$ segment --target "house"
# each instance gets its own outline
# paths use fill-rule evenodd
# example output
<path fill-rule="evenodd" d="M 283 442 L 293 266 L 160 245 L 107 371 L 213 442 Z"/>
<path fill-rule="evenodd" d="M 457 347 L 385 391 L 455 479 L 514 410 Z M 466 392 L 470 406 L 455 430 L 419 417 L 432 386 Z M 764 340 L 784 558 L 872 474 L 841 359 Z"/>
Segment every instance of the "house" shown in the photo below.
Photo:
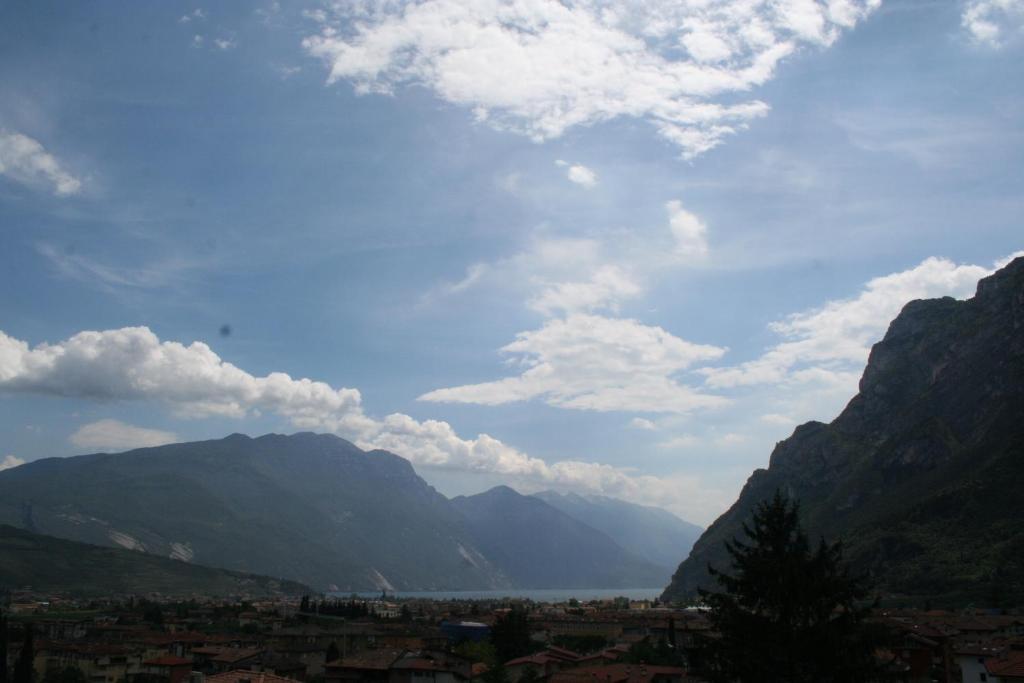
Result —
<path fill-rule="evenodd" d="M 182 683 L 190 678 L 192 670 L 192 660 L 168 654 L 143 661 L 138 674 L 128 677 L 137 680 L 144 680 L 152 682 L 159 681 L 163 683 Z"/>
<path fill-rule="evenodd" d="M 988 683 L 1024 683 L 1024 650 L 1006 650 L 1000 655 L 986 659 L 984 663 Z M 983 678 L 979 680 L 987 680 Z"/>
<path fill-rule="evenodd" d="M 264 672 L 256 672 L 248 670 L 233 670 L 205 677 L 204 683 L 299 683 L 293 679 L 287 678 Z"/>
<path fill-rule="evenodd" d="M 505 667 L 509 680 L 515 681 L 520 679 L 527 671 L 531 671 L 540 678 L 546 677 L 567 667 L 577 665 L 581 659 L 580 655 L 567 649 L 555 647 L 550 647 L 543 651 L 511 660 L 505 663 Z"/>
<path fill-rule="evenodd" d="M 246 669 L 258 663 L 264 650 L 256 648 L 247 648 L 207 646 L 193 649 L 192 653 L 196 669 L 207 674 L 215 674 L 240 669 Z"/>
<path fill-rule="evenodd" d="M 597 681 L 604 683 L 683 683 L 689 680 L 684 669 L 678 667 L 658 666 L 619 663 L 601 666 L 577 668 L 556 673 L 548 679 L 549 683 L 593 683 Z"/>
<path fill-rule="evenodd" d="M 442 652 L 407 652 L 392 663 L 389 672 L 389 683 L 455 683 L 462 681 L 470 680 L 472 676 L 472 661 L 460 657 Z"/>
<path fill-rule="evenodd" d="M 405 654 L 405 650 L 387 649 L 368 650 L 326 663 L 324 678 L 325 683 L 337 683 L 341 681 L 388 681 L 392 664 Z"/>

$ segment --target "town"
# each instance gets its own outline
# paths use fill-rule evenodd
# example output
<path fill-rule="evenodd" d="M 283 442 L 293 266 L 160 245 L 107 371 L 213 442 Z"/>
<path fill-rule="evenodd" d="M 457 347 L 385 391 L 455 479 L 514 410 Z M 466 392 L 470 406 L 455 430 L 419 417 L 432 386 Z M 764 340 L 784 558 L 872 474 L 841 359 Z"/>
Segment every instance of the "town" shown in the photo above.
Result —
<path fill-rule="evenodd" d="M 443 600 L 353 596 L 256 599 L 173 598 L 157 594 L 86 601 L 17 591 L 6 595 L 0 647 L 0 681 L 17 683 L 339 683 L 343 681 L 548 681 L 555 683 L 586 681 L 663 683 L 705 680 L 699 675 L 702 642 L 716 637 L 701 607 L 682 607 L 622 598 L 583 602 L 542 603 L 527 599 Z M 957 610 L 874 609 L 870 620 L 887 633 L 887 647 L 875 651 L 886 680 L 1007 683 L 1024 680 L 1024 614 L 970 608 Z"/>

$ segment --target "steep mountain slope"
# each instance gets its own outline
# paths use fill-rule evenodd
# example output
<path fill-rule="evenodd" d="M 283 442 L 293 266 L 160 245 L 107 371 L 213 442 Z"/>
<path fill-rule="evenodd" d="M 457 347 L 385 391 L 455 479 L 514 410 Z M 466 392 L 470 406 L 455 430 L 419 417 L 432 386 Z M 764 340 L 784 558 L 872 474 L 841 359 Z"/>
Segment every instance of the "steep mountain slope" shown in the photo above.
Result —
<path fill-rule="evenodd" d="M 306 434 L 268 435 L 254 439 L 236 434 L 224 439 L 140 449 L 124 453 L 45 459 L 0 472 L 0 521 L 71 540 L 141 549 L 166 557 L 177 557 L 201 564 L 298 580 L 318 588 L 359 589 L 483 589 L 507 586 L 507 581 L 473 546 L 448 500 L 420 479 L 408 461 L 385 451 L 365 452 L 337 436 Z"/>
<path fill-rule="evenodd" d="M 310 588 L 299 583 L 196 565 L 131 550 L 95 546 L 32 533 L 6 525 L 0 525 L 0 586 L 11 588 L 29 587 L 35 591 L 56 592 L 79 596 L 158 593 L 182 596 L 198 594 L 217 596 L 242 596 L 299 595 L 310 592 Z"/>
<path fill-rule="evenodd" d="M 1024 258 L 1020 258 L 979 283 L 975 297 L 963 303 L 949 298 L 910 302 L 891 324 L 883 340 L 874 346 L 857 395 L 831 424 L 806 423 L 773 450 L 768 469 L 754 471 L 736 503 L 706 531 L 676 573 L 664 596 L 673 600 L 692 595 L 699 585 L 708 585 L 707 564 L 727 568 L 722 542 L 737 535 L 755 505 L 778 489 L 801 501 L 806 524 L 812 532 L 844 540 L 847 556 L 883 593 L 952 602 L 1024 603 L 1024 508 L 1021 504 L 1024 475 Z"/>
<path fill-rule="evenodd" d="M 655 565 L 667 568 L 666 581 L 681 559 L 686 557 L 695 542 L 703 531 L 701 527 L 687 522 L 660 508 L 639 505 L 604 496 L 544 491 L 533 495 L 574 518 L 604 533 L 623 548 Z"/>
<path fill-rule="evenodd" d="M 664 579 L 664 570 L 626 551 L 601 532 L 575 519 L 537 498 L 522 495 L 507 487 L 499 486 L 480 494 L 452 499 L 452 504 L 462 513 L 478 547 L 521 588 L 619 588 L 655 586 Z"/>

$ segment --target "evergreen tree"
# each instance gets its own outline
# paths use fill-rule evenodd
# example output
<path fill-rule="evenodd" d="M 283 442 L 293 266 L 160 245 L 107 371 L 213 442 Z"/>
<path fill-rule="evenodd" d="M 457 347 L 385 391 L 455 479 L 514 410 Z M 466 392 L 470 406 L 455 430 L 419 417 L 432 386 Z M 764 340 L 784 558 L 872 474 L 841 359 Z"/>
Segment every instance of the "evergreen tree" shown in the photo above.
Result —
<path fill-rule="evenodd" d="M 497 619 L 491 631 L 491 640 L 494 646 L 499 665 L 510 660 L 529 654 L 537 649 L 535 644 L 530 637 L 528 620 L 524 611 L 517 609 L 513 609 Z"/>
<path fill-rule="evenodd" d="M 331 641 L 327 648 L 325 655 L 325 662 L 332 662 L 336 660 L 340 657 L 340 653 L 337 644 L 333 641 Z"/>
<path fill-rule="evenodd" d="M 709 640 L 702 660 L 709 670 L 704 673 L 714 680 L 768 683 L 837 683 L 875 680 L 877 672 L 873 653 L 880 641 L 879 633 L 864 622 L 870 608 L 862 604 L 867 592 L 860 581 L 850 575 L 842 560 L 841 544 L 828 545 L 823 538 L 814 551 L 799 522 L 799 506 L 777 492 L 771 501 L 762 502 L 743 529 L 746 539 L 725 542 L 732 561 L 732 575 L 708 567 L 722 592 L 701 591 L 701 596 L 710 608 L 709 619 L 722 638 Z"/>

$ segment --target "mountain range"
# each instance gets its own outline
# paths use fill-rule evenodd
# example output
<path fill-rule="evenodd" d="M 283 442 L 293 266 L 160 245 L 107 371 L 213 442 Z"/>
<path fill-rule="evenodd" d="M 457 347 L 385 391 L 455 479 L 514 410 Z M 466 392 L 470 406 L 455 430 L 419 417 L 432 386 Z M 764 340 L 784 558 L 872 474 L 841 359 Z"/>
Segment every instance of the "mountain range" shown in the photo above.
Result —
<path fill-rule="evenodd" d="M 516 588 L 588 588 L 663 586 L 672 570 L 621 546 L 606 533 L 537 498 L 525 496 L 503 487 L 474 496 L 450 500 L 428 485 L 405 459 L 383 450 L 365 451 L 337 436 L 302 433 L 288 436 L 272 434 L 254 438 L 239 434 L 216 440 L 168 445 L 119 453 L 43 459 L 0 472 L 0 523 L 83 543 L 124 548 L 203 565 L 299 581 L 322 590 L 478 590 Z M 642 546 L 647 533 L 641 524 L 633 527 L 633 547 Z M 663 544 L 667 537 L 652 525 L 649 544 Z M 688 547 L 650 551 L 684 556 Z M 601 503 L 628 510 L 630 505 L 609 499 Z M 635 505 L 640 520 L 650 511 Z"/>
<path fill-rule="evenodd" d="M 645 560 L 666 570 L 665 577 L 670 576 L 681 559 L 686 556 L 703 531 L 702 527 L 692 524 L 661 508 L 639 505 L 606 496 L 548 491 L 544 491 L 533 495 L 570 516 L 604 533 L 624 549 Z"/>
<path fill-rule="evenodd" d="M 40 592 L 73 594 L 77 596 L 99 596 L 160 593 L 166 596 L 210 595 L 215 596 L 267 596 L 308 594 L 312 589 L 299 583 L 190 564 L 182 561 L 124 549 L 95 546 L 42 535 L 0 524 L 0 587 L 27 587 Z"/>
<path fill-rule="evenodd" d="M 535 497 L 522 495 L 504 485 L 477 495 L 453 498 L 452 504 L 465 518 L 474 542 L 484 555 L 500 566 L 515 585 L 522 588 L 582 587 L 622 588 L 656 586 L 668 575 L 661 568 L 625 550 L 605 534 Z"/>
<path fill-rule="evenodd" d="M 741 536 L 742 525 L 758 503 L 779 491 L 800 502 L 803 521 L 812 535 L 843 541 L 847 559 L 885 599 L 965 605 L 971 602 L 989 605 L 1024 604 L 1024 508 L 1021 504 L 1024 478 L 1024 258 L 1018 258 L 979 283 L 974 297 L 963 302 L 950 298 L 914 301 L 906 305 L 871 352 L 856 395 L 832 424 L 813 422 L 801 425 L 772 451 L 768 468 L 754 471 L 734 505 L 711 525 L 676 572 L 663 597 L 679 601 L 693 598 L 698 587 L 712 587 L 706 567 L 729 570 L 724 541 Z"/>

